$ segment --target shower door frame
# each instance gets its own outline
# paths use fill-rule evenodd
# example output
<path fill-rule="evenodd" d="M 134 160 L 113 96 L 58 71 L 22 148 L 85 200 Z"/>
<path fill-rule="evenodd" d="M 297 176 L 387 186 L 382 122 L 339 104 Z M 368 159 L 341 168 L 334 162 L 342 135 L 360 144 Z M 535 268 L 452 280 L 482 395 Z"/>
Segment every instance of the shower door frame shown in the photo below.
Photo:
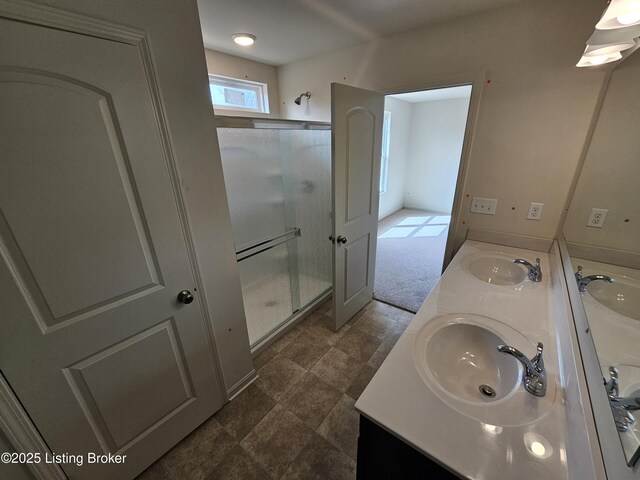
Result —
<path fill-rule="evenodd" d="M 214 126 L 217 128 L 240 128 L 259 129 L 294 130 L 331 130 L 331 122 L 308 121 L 251 117 L 214 115 Z"/>
<path fill-rule="evenodd" d="M 327 122 L 296 120 L 266 118 L 242 116 L 236 116 L 214 115 L 214 128 L 288 130 L 322 130 L 331 131 L 331 123 Z M 293 305 L 293 313 L 282 321 L 280 325 L 250 346 L 252 354 L 254 355 L 265 349 L 298 323 L 306 314 L 332 295 L 333 285 L 305 305 Z M 273 239 L 261 243 L 265 244 L 264 248 L 239 259 L 239 261 L 267 250 L 286 242 L 300 235 L 299 231 L 293 238 L 288 236 L 293 232 L 287 232 L 277 238 L 287 236 L 286 240 L 272 244 Z M 244 250 L 252 250 L 259 247 L 255 245 Z M 292 291 L 292 304 L 294 295 Z M 296 286 L 291 285 L 293 290 Z"/>

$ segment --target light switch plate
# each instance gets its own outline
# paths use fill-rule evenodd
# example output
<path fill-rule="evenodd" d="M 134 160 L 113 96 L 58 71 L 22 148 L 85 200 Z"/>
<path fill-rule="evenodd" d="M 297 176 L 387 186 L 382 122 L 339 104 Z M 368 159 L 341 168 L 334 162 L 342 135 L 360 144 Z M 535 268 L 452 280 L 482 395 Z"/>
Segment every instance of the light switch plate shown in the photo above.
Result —
<path fill-rule="evenodd" d="M 604 209 L 592 208 L 587 224 L 587 226 L 598 228 L 602 228 L 604 224 L 608 210 Z"/>
<path fill-rule="evenodd" d="M 530 206 L 528 214 L 527 219 L 532 220 L 540 220 L 542 213 L 544 205 L 543 203 L 531 203 Z"/>
<path fill-rule="evenodd" d="M 476 213 L 490 215 L 495 215 L 496 210 L 497 206 L 497 199 L 489 199 L 485 198 L 473 197 L 471 205 L 470 213 Z"/>

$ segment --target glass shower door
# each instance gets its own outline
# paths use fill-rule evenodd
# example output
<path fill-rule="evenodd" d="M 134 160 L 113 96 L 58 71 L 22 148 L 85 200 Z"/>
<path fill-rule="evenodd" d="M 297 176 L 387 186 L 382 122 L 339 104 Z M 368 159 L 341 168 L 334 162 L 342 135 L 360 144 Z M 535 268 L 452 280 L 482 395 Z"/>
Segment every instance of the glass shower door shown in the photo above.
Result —
<path fill-rule="evenodd" d="M 218 136 L 238 262 L 250 342 L 253 347 L 278 329 L 300 310 L 331 288 L 331 248 L 327 238 L 331 233 L 330 166 L 330 132 L 326 130 L 305 130 L 262 128 L 236 128 L 218 127 Z"/>
<path fill-rule="evenodd" d="M 276 238 L 287 231 L 282 165 L 279 142 L 279 131 L 272 130 L 233 129 L 219 128 L 218 133 L 234 237 L 237 252 L 242 252 L 256 245 L 268 246 L 271 239 Z M 294 311 L 291 296 L 291 278 L 288 246 L 287 242 L 238 261 L 250 342 L 253 345 L 275 328 Z"/>
<path fill-rule="evenodd" d="M 297 243 L 298 279 L 301 305 L 306 305 L 331 287 L 332 277 L 332 250 L 328 238 L 332 230 L 331 199 L 331 135 L 329 130 L 294 130 L 281 133 L 288 133 L 291 152 L 291 176 L 293 183 L 293 206 L 297 225 L 303 233 Z"/>

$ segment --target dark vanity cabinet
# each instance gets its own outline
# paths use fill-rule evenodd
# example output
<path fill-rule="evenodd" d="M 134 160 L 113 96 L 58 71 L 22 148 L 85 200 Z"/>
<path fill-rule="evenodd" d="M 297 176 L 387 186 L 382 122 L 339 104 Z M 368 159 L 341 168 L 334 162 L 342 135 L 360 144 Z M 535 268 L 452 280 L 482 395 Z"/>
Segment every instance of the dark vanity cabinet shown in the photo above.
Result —
<path fill-rule="evenodd" d="M 357 480 L 460 480 L 461 478 L 419 452 L 389 432 L 363 416 L 360 416 L 360 433 L 358 441 L 357 462 Z"/>

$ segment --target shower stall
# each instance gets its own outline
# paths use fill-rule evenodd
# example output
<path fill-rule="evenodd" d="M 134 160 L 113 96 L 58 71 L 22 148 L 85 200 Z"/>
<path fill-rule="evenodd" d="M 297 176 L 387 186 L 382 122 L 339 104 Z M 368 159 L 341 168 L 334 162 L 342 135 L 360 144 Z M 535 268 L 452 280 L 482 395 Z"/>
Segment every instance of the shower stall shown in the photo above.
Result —
<path fill-rule="evenodd" d="M 315 122 L 305 122 L 237 117 L 215 117 L 241 283 L 250 343 L 253 351 L 259 348 L 297 319 L 304 311 L 329 294 L 332 284 L 332 257 L 331 244 L 328 239 L 332 230 L 331 201 L 331 135 L 330 124 Z"/>

